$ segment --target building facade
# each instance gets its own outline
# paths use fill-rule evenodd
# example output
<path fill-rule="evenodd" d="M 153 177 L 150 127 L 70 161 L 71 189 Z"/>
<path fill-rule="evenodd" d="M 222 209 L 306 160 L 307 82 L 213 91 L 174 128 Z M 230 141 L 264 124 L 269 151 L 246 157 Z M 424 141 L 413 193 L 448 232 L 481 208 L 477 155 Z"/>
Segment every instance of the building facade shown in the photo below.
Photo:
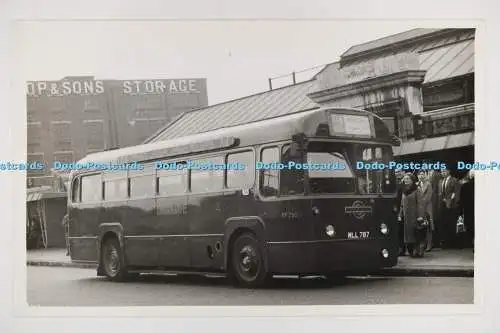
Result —
<path fill-rule="evenodd" d="M 341 56 L 340 61 L 329 65 L 315 77 L 318 82 L 318 90 L 308 96 L 321 105 L 355 107 L 371 111 L 385 119 L 394 133 L 402 139 L 403 144 L 394 150 L 398 160 L 419 161 L 424 160 L 445 162 L 459 177 L 463 172 L 456 170 L 456 161 L 472 162 L 474 158 L 474 45 L 475 29 L 415 29 L 409 31 L 352 47 Z"/>
<path fill-rule="evenodd" d="M 453 168 L 457 161 L 474 162 L 474 45 L 475 29 L 415 29 L 405 32 L 352 47 L 340 56 L 340 61 L 328 65 L 310 80 L 289 86 L 253 95 L 186 113 L 150 137 L 146 142 L 153 142 L 279 116 L 321 106 L 353 107 L 371 111 L 383 118 L 395 134 L 402 139 L 402 146 L 393 148 L 397 160 L 418 161 L 438 161 L 446 163 L 459 177 L 463 173 Z"/>
<path fill-rule="evenodd" d="M 50 170 L 55 161 L 62 162 L 75 162 L 90 153 L 139 144 L 163 126 L 183 112 L 208 106 L 208 100 L 206 79 L 120 80 L 97 80 L 92 77 L 68 77 L 58 81 L 40 81 L 27 83 L 27 161 L 40 161 L 46 165 L 46 169 L 28 172 L 28 186 L 49 185 L 53 179 Z"/>

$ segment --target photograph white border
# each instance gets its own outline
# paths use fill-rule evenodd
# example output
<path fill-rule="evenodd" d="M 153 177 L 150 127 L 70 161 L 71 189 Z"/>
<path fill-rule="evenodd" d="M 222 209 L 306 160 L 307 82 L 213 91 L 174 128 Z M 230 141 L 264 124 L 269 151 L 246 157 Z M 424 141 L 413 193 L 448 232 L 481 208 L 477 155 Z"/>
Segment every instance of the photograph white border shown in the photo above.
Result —
<path fill-rule="evenodd" d="M 320 1 L 314 6 L 303 7 L 295 4 L 288 9 L 284 4 L 275 4 L 254 2 L 245 4 L 246 8 L 229 6 L 228 2 L 221 2 L 217 5 L 201 4 L 184 6 L 182 11 L 180 2 L 170 3 L 166 1 L 142 1 L 124 5 L 125 1 L 96 2 L 95 6 L 90 5 L 91 1 L 70 3 L 62 1 L 21 1 L 10 3 L 14 11 L 9 13 L 11 18 L 36 20 L 40 19 L 109 18 L 154 17 L 158 20 L 167 7 L 177 8 L 169 16 L 179 18 L 223 17 L 228 18 L 261 17 L 274 18 L 293 17 L 330 19 L 334 16 L 380 19 L 385 18 L 407 18 L 417 23 L 416 17 L 428 17 L 414 26 L 423 27 L 467 27 L 472 25 L 476 27 L 475 76 L 476 98 L 476 125 L 475 135 L 476 161 L 500 160 L 498 145 L 500 137 L 496 126 L 499 122 L 497 108 L 492 100 L 499 91 L 494 85 L 493 69 L 498 69 L 498 49 L 491 53 L 493 42 L 500 34 L 493 32 L 495 26 L 492 21 L 472 21 L 442 20 L 438 22 L 429 20 L 452 16 L 486 18 L 495 7 L 496 2 L 476 1 L 477 9 L 470 3 L 455 1 L 420 1 L 412 13 L 398 1 L 384 1 L 384 6 L 377 6 L 375 2 L 365 2 L 362 6 L 358 3 L 330 4 Z M 499 243 L 488 236 L 497 234 L 498 224 L 487 227 L 480 223 L 476 223 L 475 271 L 474 284 L 474 305 L 431 305 L 310 306 L 214 307 L 109 307 L 105 308 L 73 307 L 28 307 L 26 300 L 26 259 L 24 223 L 13 223 L 13 221 L 25 221 L 25 188 L 18 184 L 25 184 L 25 174 L 1 174 L 2 188 L 6 189 L 13 201 L 3 200 L 1 206 L 13 227 L 2 247 L 1 266 L 13 268 L 13 306 L 11 315 L 15 317 L 154 317 L 261 317 L 278 316 L 295 317 L 312 316 L 316 317 L 401 316 L 443 316 L 468 314 L 475 315 L 487 313 L 485 301 L 488 297 L 492 305 L 499 299 L 493 300 L 494 293 L 486 288 L 488 278 L 492 278 L 499 269 L 490 263 L 496 256 L 489 260 L 487 254 L 499 252 L 491 247 Z M 11 30 L 4 34 L 9 37 L 10 51 L 7 55 L 9 66 L 5 66 L 9 80 L 2 80 L 2 96 L 9 100 L 8 115 L 2 112 L 3 119 L 1 123 L 11 142 L 16 144 L 11 148 L 2 146 L 4 160 L 23 161 L 26 144 L 25 124 L 26 120 L 24 83 L 15 78 L 20 64 L 16 63 L 16 52 L 22 52 L 22 45 L 15 45 L 15 31 Z M 499 184 L 498 172 L 477 172 L 476 193 L 476 221 L 494 221 L 495 203 L 488 205 L 484 204 L 495 197 L 494 184 Z M 101 11 L 99 15 L 93 14 L 98 5 Z M 152 3 L 147 9 L 145 3 Z M 12 21 L 7 28 L 12 29 Z M 386 12 L 391 7 L 391 13 Z"/>

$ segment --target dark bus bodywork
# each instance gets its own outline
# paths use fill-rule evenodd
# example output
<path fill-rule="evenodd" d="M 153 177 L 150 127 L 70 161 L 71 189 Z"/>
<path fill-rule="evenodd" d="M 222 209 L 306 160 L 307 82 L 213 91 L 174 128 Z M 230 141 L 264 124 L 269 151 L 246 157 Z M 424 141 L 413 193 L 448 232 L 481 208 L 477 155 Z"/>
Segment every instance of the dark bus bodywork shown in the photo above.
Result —
<path fill-rule="evenodd" d="M 357 160 L 389 162 L 392 158 L 392 145 L 397 144 L 382 120 L 369 112 L 349 109 L 316 109 L 239 126 L 226 128 L 177 139 L 115 150 L 89 155 L 78 163 L 143 163 L 145 170 L 112 172 L 83 169 L 72 172 L 70 196 L 68 200 L 71 259 L 77 262 L 94 262 L 98 264 L 98 274 L 118 279 L 135 272 L 172 271 L 189 272 L 220 272 L 229 274 L 242 285 L 256 286 L 264 282 L 269 276 L 281 274 L 314 274 L 331 275 L 369 272 L 396 265 L 398 252 L 396 224 L 392 209 L 395 198 L 395 176 L 391 170 L 371 171 L 355 169 Z M 255 170 L 256 162 L 285 163 L 346 162 L 348 171 L 273 170 Z M 247 166 L 245 171 L 156 170 L 158 161 L 181 164 L 191 161 L 220 163 L 238 162 Z M 336 132 L 341 121 L 331 115 L 367 116 L 370 133 L 348 135 Z"/>

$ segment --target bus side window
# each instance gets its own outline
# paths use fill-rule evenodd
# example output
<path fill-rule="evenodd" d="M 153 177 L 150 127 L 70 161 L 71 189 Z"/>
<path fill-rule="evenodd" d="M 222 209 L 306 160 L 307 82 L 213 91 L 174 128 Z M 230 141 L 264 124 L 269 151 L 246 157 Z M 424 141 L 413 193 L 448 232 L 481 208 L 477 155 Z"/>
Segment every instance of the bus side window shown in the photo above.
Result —
<path fill-rule="evenodd" d="M 103 185 L 104 183 L 104 200 L 123 200 L 128 197 L 128 193 L 127 172 L 125 171 L 118 172 L 116 171 L 105 172 L 104 177 Z"/>
<path fill-rule="evenodd" d="M 80 202 L 80 178 L 78 177 L 73 180 L 72 191 L 72 202 Z"/>
<path fill-rule="evenodd" d="M 128 170 L 130 198 L 134 199 L 141 198 L 150 198 L 156 196 L 156 171 L 155 164 L 151 163 L 143 163 L 141 169 L 133 170 Z"/>
<path fill-rule="evenodd" d="M 158 194 L 162 196 L 169 195 L 181 194 L 186 192 L 188 188 L 188 177 L 187 167 L 185 162 L 179 163 L 178 161 L 177 165 L 181 164 L 185 166 L 176 170 L 164 169 L 159 169 L 157 174 L 158 190 Z"/>
<path fill-rule="evenodd" d="M 195 160 L 192 162 L 196 165 L 200 165 L 200 168 L 194 167 L 190 170 L 191 180 L 191 191 L 195 193 L 203 193 L 214 192 L 222 190 L 223 186 L 224 170 L 222 169 L 217 170 L 209 167 L 210 162 L 216 165 L 224 165 L 224 157 L 214 157 L 201 160 Z M 205 170 L 202 169 L 204 166 Z"/>
<path fill-rule="evenodd" d="M 255 175 L 255 162 L 254 155 L 253 151 L 247 151 L 230 154 L 228 154 L 227 159 L 227 177 L 226 184 L 228 188 L 247 189 L 253 187 Z M 243 170 L 237 169 L 237 163 L 239 163 Z"/>
<path fill-rule="evenodd" d="M 135 176 L 130 178 L 130 198 L 144 198 L 151 197 L 155 196 L 156 192 L 156 180 L 154 175 L 147 175 L 143 176 Z"/>
<path fill-rule="evenodd" d="M 82 177 L 81 184 L 82 188 L 81 193 L 81 202 L 98 202 L 102 200 L 102 187 L 101 174 L 86 176 Z"/>
<path fill-rule="evenodd" d="M 263 168 L 260 171 L 260 187 L 262 195 L 268 197 L 273 196 L 277 196 L 279 193 L 279 170 L 275 168 L 270 168 L 270 165 L 266 166 L 265 164 L 276 163 L 280 163 L 280 152 L 278 148 L 274 147 L 263 149 L 261 155 L 261 160 L 264 164 Z"/>

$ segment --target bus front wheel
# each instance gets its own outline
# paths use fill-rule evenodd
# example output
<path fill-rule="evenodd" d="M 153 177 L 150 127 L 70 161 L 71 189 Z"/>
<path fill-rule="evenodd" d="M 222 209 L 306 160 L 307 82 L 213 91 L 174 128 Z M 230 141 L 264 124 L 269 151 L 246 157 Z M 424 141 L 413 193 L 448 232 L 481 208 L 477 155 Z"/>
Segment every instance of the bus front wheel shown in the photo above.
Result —
<path fill-rule="evenodd" d="M 251 233 L 243 233 L 236 238 L 231 248 L 231 277 L 234 282 L 241 286 L 249 288 L 262 286 L 268 281 L 270 277 L 265 265 L 263 251 L 260 243 L 256 236 Z"/>
<path fill-rule="evenodd" d="M 102 247 L 101 257 L 101 261 L 102 269 L 105 275 L 110 279 L 114 281 L 121 281 L 125 279 L 127 274 L 126 273 L 124 258 L 123 256 L 121 247 L 118 240 L 115 238 L 110 238 L 105 241 Z"/>

